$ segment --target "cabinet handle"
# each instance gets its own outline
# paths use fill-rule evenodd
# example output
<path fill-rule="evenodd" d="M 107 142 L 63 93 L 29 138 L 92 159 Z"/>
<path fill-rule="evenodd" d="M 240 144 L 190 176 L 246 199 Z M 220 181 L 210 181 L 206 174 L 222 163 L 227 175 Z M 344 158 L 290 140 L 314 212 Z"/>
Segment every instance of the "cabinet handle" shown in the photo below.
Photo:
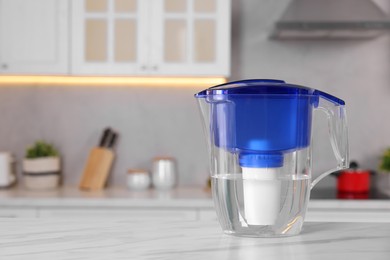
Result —
<path fill-rule="evenodd" d="M 3 69 L 8 69 L 8 65 L 6 64 L 2 64 L 1 67 Z"/>
<path fill-rule="evenodd" d="M 146 71 L 148 67 L 146 65 L 142 65 L 141 68 L 141 70 L 145 71 L 145 69 Z"/>
<path fill-rule="evenodd" d="M 152 68 L 152 70 L 157 71 L 158 70 L 158 66 L 157 65 L 153 65 Z"/>

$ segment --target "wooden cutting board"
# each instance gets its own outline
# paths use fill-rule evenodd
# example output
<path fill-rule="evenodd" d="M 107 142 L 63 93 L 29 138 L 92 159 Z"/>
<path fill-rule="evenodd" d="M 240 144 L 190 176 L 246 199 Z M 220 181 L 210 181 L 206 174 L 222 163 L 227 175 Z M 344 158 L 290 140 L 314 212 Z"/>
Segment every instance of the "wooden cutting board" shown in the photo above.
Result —
<path fill-rule="evenodd" d="M 106 184 L 111 168 L 114 158 L 114 154 L 112 150 L 105 148 L 100 147 L 96 147 L 91 150 L 79 185 L 80 189 L 93 190 L 100 190 L 104 188 Z"/>

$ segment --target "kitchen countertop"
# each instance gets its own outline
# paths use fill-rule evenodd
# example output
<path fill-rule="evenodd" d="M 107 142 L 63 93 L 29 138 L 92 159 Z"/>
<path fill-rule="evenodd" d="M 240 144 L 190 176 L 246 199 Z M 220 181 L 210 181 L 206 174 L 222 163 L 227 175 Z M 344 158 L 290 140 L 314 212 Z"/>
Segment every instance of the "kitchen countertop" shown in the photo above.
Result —
<path fill-rule="evenodd" d="M 54 190 L 44 191 L 31 191 L 27 190 L 22 187 L 15 187 L 11 189 L 6 189 L 0 190 L 0 207 L 85 207 L 111 207 L 164 208 L 198 208 L 213 209 L 213 203 L 210 191 L 199 187 L 180 187 L 167 191 L 158 191 L 153 189 L 149 189 L 144 191 L 131 191 L 123 187 L 112 187 L 99 191 L 82 191 L 75 187 L 65 187 Z M 353 209 L 357 208 L 372 209 L 390 210 L 390 199 L 358 200 L 340 200 L 332 196 L 333 192 L 328 189 L 321 191 L 313 191 L 309 204 L 309 208 L 334 208 Z"/>
<path fill-rule="evenodd" d="M 27 190 L 22 187 L 16 187 L 8 190 L 0 190 L 0 206 L 19 206 L 28 207 L 45 206 L 49 207 L 53 206 L 88 207 L 160 207 L 168 208 L 170 207 L 187 208 L 213 208 L 213 204 L 211 196 L 211 192 L 201 188 L 189 187 L 181 187 L 166 191 L 158 191 L 154 189 L 150 189 L 143 191 L 132 191 L 122 187 L 112 187 L 99 191 L 83 191 L 75 187 L 62 187 L 56 190 L 40 191 L 35 191 Z"/>
<path fill-rule="evenodd" d="M 142 259 L 246 259 L 286 259 L 291 260 L 320 259 L 345 259 L 364 260 L 368 259 L 385 260 L 390 259 L 390 223 L 305 223 L 303 231 L 299 236 L 280 238 L 244 238 L 224 235 L 216 221 L 171 221 L 162 219 L 158 221 L 99 220 L 89 219 L 79 220 L 57 219 L 0 219 L 0 258 L 9 260 L 16 259 Z"/>

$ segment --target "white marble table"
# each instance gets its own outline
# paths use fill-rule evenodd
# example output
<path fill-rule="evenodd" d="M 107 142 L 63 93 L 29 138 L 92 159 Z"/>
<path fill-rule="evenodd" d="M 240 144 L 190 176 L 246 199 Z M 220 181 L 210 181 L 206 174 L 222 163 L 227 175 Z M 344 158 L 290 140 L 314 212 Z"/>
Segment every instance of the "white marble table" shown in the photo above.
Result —
<path fill-rule="evenodd" d="M 310 259 L 341 259 L 356 260 L 381 259 L 390 260 L 390 224 L 360 223 L 305 223 L 304 229 L 301 235 L 293 237 L 281 238 L 242 238 L 224 235 L 216 221 L 192 221 L 182 222 L 165 220 L 148 222 L 144 220 L 135 221 L 102 219 L 98 220 L 90 219 L 77 220 L 57 219 L 1 219 L 0 224 L 0 259 L 131 259 L 214 259 L 244 259 L 248 260 L 297 259 L 301 260 Z"/>

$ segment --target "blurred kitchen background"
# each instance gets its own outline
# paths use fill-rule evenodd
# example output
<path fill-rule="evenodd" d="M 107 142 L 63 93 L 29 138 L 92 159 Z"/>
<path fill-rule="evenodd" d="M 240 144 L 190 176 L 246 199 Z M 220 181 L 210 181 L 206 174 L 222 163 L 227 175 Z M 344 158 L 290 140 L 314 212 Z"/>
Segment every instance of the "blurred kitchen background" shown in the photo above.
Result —
<path fill-rule="evenodd" d="M 116 129 L 120 136 L 115 149 L 116 158 L 108 184 L 116 186 L 124 185 L 127 168 L 150 168 L 153 156 L 169 156 L 177 159 L 180 186 L 205 187 L 208 176 L 208 158 L 198 109 L 193 94 L 208 87 L 208 82 L 200 84 L 157 84 L 122 86 L 108 83 L 104 85 L 63 84 L 58 83 L 51 85 L 32 82 L 27 84 L 1 83 L 0 92 L 0 150 L 12 152 L 19 162 L 23 159 L 26 147 L 41 138 L 55 145 L 61 154 L 64 185 L 77 187 L 90 149 L 97 145 L 103 129 L 108 126 Z M 290 0 L 232 0 L 229 15 L 231 34 L 226 43 L 223 39 L 223 30 L 229 30 L 229 25 L 222 23 L 226 29 L 215 27 L 222 31 L 222 41 L 217 41 L 216 50 L 226 48 L 232 57 L 226 57 L 221 69 L 229 72 L 209 76 L 226 77 L 228 81 L 255 78 L 280 79 L 290 83 L 312 87 L 332 94 L 345 100 L 347 105 L 351 159 L 357 160 L 362 168 L 377 170 L 381 154 L 390 144 L 390 124 L 387 120 L 390 110 L 390 31 L 385 31 L 378 36 L 365 39 L 308 39 L 284 40 L 271 38 L 277 20 L 282 16 L 289 4 Z M 75 6 L 84 1 L 42 0 L 27 4 L 31 9 L 19 9 L 29 1 L 17 0 L 0 0 L 0 48 L 1 74 L 8 75 L 45 74 L 45 67 L 36 73 L 25 68 L 26 62 L 21 61 L 8 63 L 7 57 L 12 57 L 17 61 L 16 54 L 27 55 L 20 50 L 29 46 L 34 50 L 39 49 L 38 43 L 45 41 L 53 41 L 48 34 L 39 35 L 39 40 L 28 41 L 36 31 L 21 31 L 24 27 L 16 22 L 14 17 L 27 11 L 38 12 L 46 5 L 58 11 L 53 18 L 57 27 L 66 22 L 64 34 L 57 37 L 53 48 L 64 48 L 65 54 L 54 51 L 57 58 L 62 60 L 64 74 L 72 73 L 76 75 L 113 76 L 119 74 L 106 69 L 115 64 L 101 68 L 92 66 L 83 68 L 83 63 L 78 61 L 83 44 L 78 38 L 85 16 Z M 314 166 L 314 175 L 318 175 L 335 164 L 327 136 L 326 124 L 317 119 L 315 123 Z M 167 75 L 199 77 L 203 75 L 189 66 L 175 74 L 169 68 Z M 323 187 L 335 187 L 336 179 L 328 177 L 318 184 Z M 377 1 L 375 3 L 387 14 L 390 10 L 389 0 Z M 118 75 L 145 77 L 145 73 L 135 71 Z M 149 41 L 160 32 L 151 30 L 149 34 Z M 45 64 L 48 74 L 58 74 L 47 69 L 54 66 Z M 114 46 L 108 35 L 107 46 Z M 196 2 L 180 0 L 186 4 Z M 22 168 L 18 164 L 19 176 Z M 95 4 L 106 1 L 96 0 Z M 223 5 L 223 0 L 215 3 Z M 215 82 L 210 79 L 210 86 Z"/>

